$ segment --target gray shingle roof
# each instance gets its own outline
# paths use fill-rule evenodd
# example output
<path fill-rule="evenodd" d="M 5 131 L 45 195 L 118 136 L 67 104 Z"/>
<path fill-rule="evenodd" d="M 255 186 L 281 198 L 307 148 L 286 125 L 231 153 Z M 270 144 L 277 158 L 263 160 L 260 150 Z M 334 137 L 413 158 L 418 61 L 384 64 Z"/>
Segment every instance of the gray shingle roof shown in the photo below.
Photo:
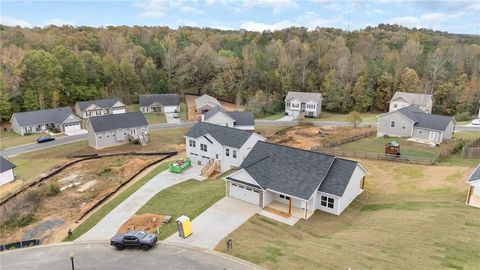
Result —
<path fill-rule="evenodd" d="M 413 121 L 415 123 L 414 126 L 424 128 L 441 131 L 445 131 L 447 127 L 454 118 L 450 116 L 444 116 L 433 114 L 429 114 L 422 111 L 415 105 L 412 105 L 396 110 Z"/>
<path fill-rule="evenodd" d="M 227 112 L 226 110 L 219 106 L 218 106 L 205 113 L 204 115 L 204 119 L 207 120 L 214 115 L 219 112 L 222 112 L 226 114 L 230 117 L 235 120 L 235 124 L 236 126 L 247 125 L 254 125 L 254 117 L 252 112 L 242 112 L 238 111 L 232 112 Z"/>
<path fill-rule="evenodd" d="M 253 132 L 217 125 L 204 122 L 199 122 L 194 125 L 187 133 L 185 136 L 189 137 L 196 138 L 209 134 L 222 145 L 228 146 L 236 148 L 241 148 L 246 141 L 252 136 Z"/>
<path fill-rule="evenodd" d="M 342 196 L 353 172 L 358 162 L 335 158 L 334 156 L 293 148 L 287 146 L 279 145 L 258 141 L 242 163 L 240 167 L 244 169 L 264 189 L 269 189 L 307 200 L 318 190 L 335 195 Z"/>
<path fill-rule="evenodd" d="M 470 177 L 468 178 L 467 182 L 471 182 L 480 180 L 480 163 L 472 173 Z"/>
<path fill-rule="evenodd" d="M 147 94 L 145 95 L 140 95 L 139 98 L 139 102 L 140 106 L 149 106 L 156 102 L 160 103 L 164 106 L 178 106 L 180 103 L 180 99 L 178 94 Z"/>
<path fill-rule="evenodd" d="M 86 101 L 80 101 L 76 103 L 76 104 L 82 112 L 83 111 L 91 105 L 94 104 L 99 107 L 106 109 L 110 108 L 118 102 L 123 102 L 118 98 L 112 98 L 110 99 L 105 99 Z"/>
<path fill-rule="evenodd" d="M 122 128 L 129 128 L 143 126 L 147 126 L 148 124 L 147 120 L 142 112 L 129 112 L 125 113 L 119 114 L 114 114 L 99 116 L 89 118 L 92 127 L 94 132 L 101 132 L 114 130 Z"/>
<path fill-rule="evenodd" d="M 13 163 L 1 156 L 0 157 L 0 173 L 7 171 L 16 167 Z"/>
<path fill-rule="evenodd" d="M 202 107 L 209 102 L 213 103 L 214 105 L 221 106 L 220 102 L 215 98 L 206 94 L 203 95 L 195 99 L 195 105 L 197 109 L 201 108 Z"/>
<path fill-rule="evenodd" d="M 286 101 L 292 98 L 295 98 L 299 100 L 300 102 L 305 103 L 311 101 L 313 101 L 317 103 L 320 103 L 322 99 L 322 95 L 321 93 L 305 92 L 297 92 L 291 91 L 289 92 L 288 92 L 286 97 L 285 100 Z"/>
<path fill-rule="evenodd" d="M 56 108 L 43 110 L 23 112 L 14 113 L 11 117 L 16 119 L 18 123 L 21 127 L 26 126 L 46 124 L 52 123 L 61 124 L 71 115 L 74 119 L 73 121 L 77 120 L 78 121 L 82 121 L 74 115 L 70 107 L 62 107 Z"/>
<path fill-rule="evenodd" d="M 391 101 L 401 98 L 408 102 L 410 104 L 423 105 L 427 105 L 432 102 L 432 95 L 428 94 L 413 93 L 397 91 L 392 98 Z"/>

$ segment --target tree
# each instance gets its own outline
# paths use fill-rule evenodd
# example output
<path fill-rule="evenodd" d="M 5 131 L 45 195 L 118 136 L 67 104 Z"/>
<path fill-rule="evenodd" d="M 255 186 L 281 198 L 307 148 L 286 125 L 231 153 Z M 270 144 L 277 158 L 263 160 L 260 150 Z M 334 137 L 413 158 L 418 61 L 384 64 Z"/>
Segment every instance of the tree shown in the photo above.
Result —
<path fill-rule="evenodd" d="M 4 121 L 8 121 L 10 119 L 11 113 L 11 104 L 9 100 L 9 96 L 7 92 L 7 84 L 6 79 L 3 73 L 0 72 L 0 120 Z"/>
<path fill-rule="evenodd" d="M 401 76 L 399 86 L 399 91 L 408 92 L 420 92 L 420 86 L 421 86 L 419 77 L 418 76 L 414 69 L 409 68 L 405 68 L 405 69 Z"/>
<path fill-rule="evenodd" d="M 364 112 L 371 108 L 373 99 L 371 91 L 367 88 L 367 84 L 366 79 L 363 75 L 361 76 L 360 76 L 355 84 L 352 95 L 354 101 L 353 106 L 354 110 Z"/>
<path fill-rule="evenodd" d="M 355 127 L 353 128 L 357 128 L 362 121 L 363 121 L 361 117 L 360 113 L 356 112 L 358 111 L 352 111 L 354 112 L 350 112 L 347 117 L 347 121 L 351 123 Z"/>
<path fill-rule="evenodd" d="M 152 60 L 148 59 L 145 64 L 141 72 L 141 82 L 144 87 L 145 92 L 150 93 L 164 93 L 167 91 L 166 76 L 162 70 L 158 70 Z"/>

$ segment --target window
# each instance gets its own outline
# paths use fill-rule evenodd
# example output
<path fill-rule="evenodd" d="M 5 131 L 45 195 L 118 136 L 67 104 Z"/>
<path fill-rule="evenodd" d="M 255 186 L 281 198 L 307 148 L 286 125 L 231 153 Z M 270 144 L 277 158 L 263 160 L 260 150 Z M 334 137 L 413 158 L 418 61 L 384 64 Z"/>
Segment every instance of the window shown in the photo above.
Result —
<path fill-rule="evenodd" d="M 391 121 L 390 125 L 393 129 L 395 126 L 395 121 Z"/>
<path fill-rule="evenodd" d="M 288 107 L 290 107 L 290 102 L 287 102 L 286 105 Z"/>
<path fill-rule="evenodd" d="M 229 149 L 227 147 L 226 152 L 226 156 L 230 156 Z"/>
<path fill-rule="evenodd" d="M 99 134 L 98 139 L 102 139 L 102 136 L 100 135 Z"/>
<path fill-rule="evenodd" d="M 402 123 L 402 124 L 401 128 L 405 130 L 406 128 L 406 123 Z"/>
<path fill-rule="evenodd" d="M 282 194 L 279 194 L 279 196 L 281 199 L 290 200 L 290 197 Z"/>
<path fill-rule="evenodd" d="M 237 151 L 235 150 L 232 151 L 233 157 L 234 158 L 238 157 L 237 156 Z"/>
<path fill-rule="evenodd" d="M 419 134 L 423 134 L 423 130 L 421 129 L 419 129 L 418 132 Z"/>
<path fill-rule="evenodd" d="M 200 144 L 201 151 L 207 152 L 207 145 L 203 144 Z"/>
<path fill-rule="evenodd" d="M 397 108 L 397 104 L 394 104 L 394 108 Z"/>
<path fill-rule="evenodd" d="M 325 196 L 321 196 L 321 205 L 325 207 L 327 207 L 333 209 L 334 207 L 334 198 L 332 198 Z"/>
<path fill-rule="evenodd" d="M 190 139 L 189 141 L 189 145 L 190 147 L 194 147 L 195 149 L 196 145 L 196 141 Z"/>

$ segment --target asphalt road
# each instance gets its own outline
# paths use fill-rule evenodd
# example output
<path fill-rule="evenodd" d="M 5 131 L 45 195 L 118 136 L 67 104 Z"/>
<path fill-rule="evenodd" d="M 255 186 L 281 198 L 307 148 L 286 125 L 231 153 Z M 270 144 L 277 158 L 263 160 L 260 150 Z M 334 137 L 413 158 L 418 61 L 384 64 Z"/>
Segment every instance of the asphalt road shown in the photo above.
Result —
<path fill-rule="evenodd" d="M 183 246 L 160 243 L 157 246 L 146 252 L 139 249 L 127 249 L 119 251 L 112 247 L 107 242 L 94 242 L 92 243 L 72 243 L 56 245 L 49 245 L 4 252 L 0 254 L 0 268 L 3 270 L 33 270 L 37 269 L 62 270 L 71 269 L 71 263 L 69 253 L 73 251 L 75 269 L 83 270 L 90 269 L 209 269 L 261 269 L 250 263 L 220 253 L 187 247 Z"/>
<path fill-rule="evenodd" d="M 19 146 L 7 149 L 0 151 L 0 155 L 6 157 L 14 156 L 20 154 L 24 153 L 43 149 L 64 144 L 70 143 L 87 139 L 87 134 L 78 134 L 80 135 L 65 136 L 58 138 L 54 141 L 46 143 L 40 144 L 35 143 L 24 145 Z M 171 129 L 174 128 L 189 127 L 193 126 L 194 122 L 182 122 L 180 123 L 167 123 L 155 124 L 149 125 L 149 129 L 152 130 Z M 293 126 L 297 124 L 297 121 L 287 121 L 265 120 L 255 120 L 255 125 L 260 126 Z M 348 122 L 320 121 L 315 121 L 313 125 L 320 126 L 347 126 L 352 125 Z M 456 131 L 476 131 L 480 132 L 480 127 L 476 127 L 456 126 Z M 374 126 L 377 123 L 363 123 L 362 126 L 366 126 L 370 125 Z"/>

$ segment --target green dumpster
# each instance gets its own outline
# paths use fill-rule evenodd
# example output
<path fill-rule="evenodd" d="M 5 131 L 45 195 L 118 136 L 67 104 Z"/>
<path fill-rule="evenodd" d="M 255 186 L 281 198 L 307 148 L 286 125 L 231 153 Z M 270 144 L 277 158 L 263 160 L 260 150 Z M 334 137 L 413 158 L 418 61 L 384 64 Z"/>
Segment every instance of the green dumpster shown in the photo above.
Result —
<path fill-rule="evenodd" d="M 170 164 L 169 165 L 169 171 L 175 173 L 180 173 L 184 171 L 187 168 L 191 166 L 191 160 L 189 159 L 180 159 L 182 160 L 177 160 Z"/>

